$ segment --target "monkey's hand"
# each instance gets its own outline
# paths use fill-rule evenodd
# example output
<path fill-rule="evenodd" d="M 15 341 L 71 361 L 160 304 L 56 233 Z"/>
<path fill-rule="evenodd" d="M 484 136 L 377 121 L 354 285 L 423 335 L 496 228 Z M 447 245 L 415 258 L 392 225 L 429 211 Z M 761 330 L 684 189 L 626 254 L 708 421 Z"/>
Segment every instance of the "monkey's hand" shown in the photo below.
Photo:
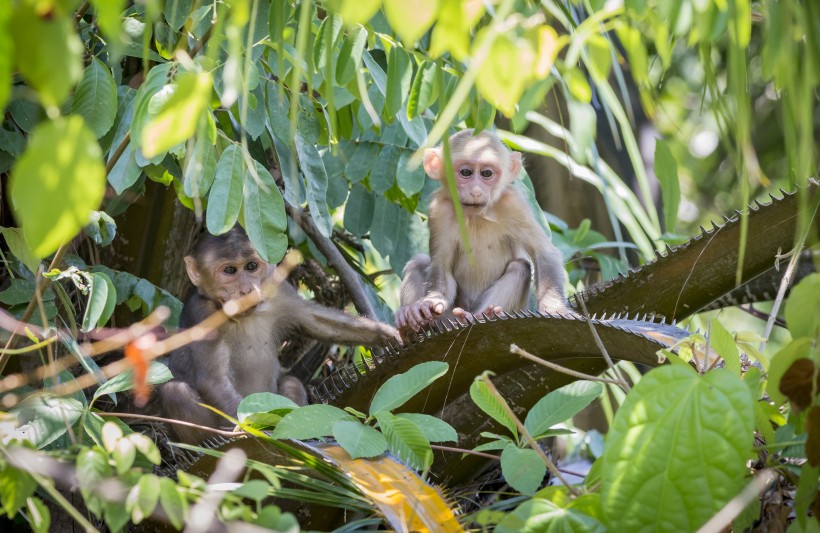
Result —
<path fill-rule="evenodd" d="M 447 303 L 443 299 L 427 297 L 417 302 L 401 307 L 396 314 L 396 324 L 399 329 L 409 327 L 416 330 L 437 318 L 446 311 Z"/>
<path fill-rule="evenodd" d="M 496 317 L 501 317 L 505 316 L 504 312 L 502 307 L 490 304 L 486 306 L 486 308 L 475 313 L 468 312 L 462 308 L 457 307 L 452 310 L 453 315 L 457 318 L 466 320 L 468 322 L 476 322 L 475 315 L 483 314 L 489 317 L 498 316 Z"/>

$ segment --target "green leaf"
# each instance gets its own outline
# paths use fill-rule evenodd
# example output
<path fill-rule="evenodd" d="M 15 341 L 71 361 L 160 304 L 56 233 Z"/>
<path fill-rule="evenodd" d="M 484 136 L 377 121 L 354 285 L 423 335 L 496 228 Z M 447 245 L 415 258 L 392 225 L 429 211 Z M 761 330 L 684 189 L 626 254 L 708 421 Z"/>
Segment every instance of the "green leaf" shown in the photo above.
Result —
<path fill-rule="evenodd" d="M 411 119 L 421 114 L 434 102 L 437 95 L 436 90 L 436 76 L 439 74 L 437 65 L 433 61 L 425 60 L 420 65 L 417 70 L 410 92 L 407 107 L 407 117 Z"/>
<path fill-rule="evenodd" d="M 722 357 L 725 362 L 726 368 L 732 371 L 735 375 L 740 376 L 741 370 L 741 365 L 739 352 L 733 335 L 728 331 L 716 320 L 711 320 L 711 333 L 709 339 L 711 347 Z"/>
<path fill-rule="evenodd" d="M 438 361 L 429 361 L 415 366 L 406 372 L 392 376 L 378 389 L 371 402 L 369 413 L 373 415 L 380 412 L 393 410 L 401 406 L 423 389 L 445 374 L 449 368 L 449 364 Z"/>
<path fill-rule="evenodd" d="M 128 369 L 112 378 L 103 385 L 99 387 L 93 396 L 94 400 L 105 394 L 127 391 L 133 388 L 134 384 L 133 379 L 133 369 Z M 164 383 L 171 380 L 173 377 L 167 366 L 157 361 L 152 361 L 148 371 L 147 382 L 154 385 Z"/>
<path fill-rule="evenodd" d="M 370 229 L 373 219 L 375 207 L 375 195 L 367 190 L 362 185 L 356 184 L 351 189 L 350 194 L 344 212 L 344 227 L 353 234 L 357 236 L 364 236 Z"/>
<path fill-rule="evenodd" d="M 0 302 L 8 306 L 13 306 L 30 302 L 34 297 L 37 283 L 33 280 L 28 280 L 20 278 L 11 279 L 9 286 L 0 293 Z M 55 296 L 50 290 L 47 294 L 43 295 L 45 300 L 52 300 Z"/>
<path fill-rule="evenodd" d="M 509 118 L 515 114 L 515 107 L 522 95 L 533 75 L 533 67 L 536 61 L 536 55 L 529 40 L 522 38 L 514 38 L 502 33 L 493 43 L 488 56 L 481 65 L 476 81 L 476 85 L 482 95 Z"/>
<path fill-rule="evenodd" d="M 196 130 L 199 118 L 210 102 L 213 84 L 212 74 L 205 72 L 194 73 L 188 72 L 179 75 L 176 80 L 176 88 L 171 96 L 145 126 L 141 133 L 141 148 L 147 159 L 164 153 L 169 149 L 193 136 Z"/>
<path fill-rule="evenodd" d="M 284 255 L 287 249 L 287 236 L 283 233 L 286 228 L 286 221 L 284 201 L 272 177 L 265 167 L 258 162 L 254 160 L 256 174 L 262 184 L 266 187 L 267 191 L 262 190 L 250 170 L 245 170 L 243 190 L 244 202 L 244 216 L 245 228 L 252 244 L 262 259 L 273 264 L 278 263 Z"/>
<path fill-rule="evenodd" d="M 103 198 L 106 180 L 101 150 L 93 134 L 80 116 L 71 116 L 43 123 L 37 126 L 29 139 L 29 145 L 12 170 L 9 188 L 13 210 L 33 254 L 38 257 L 44 257 L 54 252 L 63 243 L 74 237 L 89 221 L 91 211 L 97 209 Z"/>
<path fill-rule="evenodd" d="M 84 45 L 75 32 L 73 17 L 59 16 L 41 16 L 36 2 L 21 2 L 13 9 L 9 28 L 14 45 L 15 62 L 22 75 L 35 89 L 44 107 L 59 107 L 82 76 Z"/>
<path fill-rule="evenodd" d="M 187 20 L 193 4 L 193 0 L 166 0 L 165 4 L 164 17 L 168 24 L 173 30 L 178 31 L 180 30 Z"/>
<path fill-rule="evenodd" d="M 389 450 L 407 463 L 411 467 L 425 472 L 433 462 L 433 454 L 430 445 L 423 433 L 413 422 L 393 415 L 386 411 L 381 411 L 376 416 L 380 428 L 387 441 Z"/>
<path fill-rule="evenodd" d="M 440 0 L 417 0 L 410 2 L 403 0 L 383 0 L 385 16 L 392 27 L 406 45 L 412 46 L 422 37 L 431 26 L 435 19 L 438 11 Z"/>
<path fill-rule="evenodd" d="M 330 11 L 338 13 L 347 26 L 352 27 L 362 24 L 366 24 L 378 10 L 381 4 L 381 0 L 326 0 L 324 3 Z"/>
<path fill-rule="evenodd" d="M 336 83 L 341 86 L 345 86 L 354 78 L 356 66 L 361 64 L 363 51 L 367 42 L 368 32 L 363 26 L 357 30 L 356 35 L 354 39 L 346 38 L 338 57 L 338 61 L 336 67 Z M 346 24 L 350 24 L 343 15 L 342 17 Z"/>
<path fill-rule="evenodd" d="M 366 142 L 360 142 L 355 147 L 344 172 L 347 179 L 354 184 L 360 182 L 370 173 L 371 169 L 379 158 L 380 145 L 376 143 Z"/>
<path fill-rule="evenodd" d="M 722 508 L 743 488 L 747 481 L 746 461 L 751 455 L 754 426 L 753 400 L 745 384 L 729 371 L 721 369 L 699 376 L 681 366 L 663 366 L 646 373 L 630 392 L 617 412 L 609 434 L 603 460 L 601 495 L 604 513 L 612 530 L 634 531 L 663 525 L 666 530 L 692 531 L 697 529 Z"/>
<path fill-rule="evenodd" d="M 567 421 L 601 395 L 603 388 L 600 383 L 580 380 L 569 384 L 549 393 L 539 400 L 530 410 L 524 422 L 525 427 L 532 436 L 539 436 L 556 424 Z"/>
<path fill-rule="evenodd" d="M 675 230 L 678 214 L 678 208 L 680 200 L 680 193 L 677 162 L 666 144 L 662 139 L 656 140 L 654 163 L 654 171 L 660 183 L 662 194 L 662 198 L 664 213 L 664 221 L 666 230 L 670 232 Z"/>
<path fill-rule="evenodd" d="M 536 452 L 529 448 L 522 449 L 512 444 L 508 444 L 501 453 L 501 463 L 502 473 L 506 482 L 516 490 L 527 495 L 533 495 L 541 484 L 547 471 L 546 465 Z"/>
<path fill-rule="evenodd" d="M 98 516 L 102 508 L 102 502 L 100 496 L 97 492 L 101 482 L 113 473 L 108 463 L 107 455 L 95 448 L 80 451 L 76 461 L 76 473 L 79 486 L 84 502 L 91 512 Z"/>
<path fill-rule="evenodd" d="M 301 133 L 297 132 L 295 139 L 296 150 L 300 165 L 308 184 L 307 193 L 308 204 L 310 209 L 310 215 L 323 237 L 330 237 L 332 232 L 333 224 L 327 205 L 327 197 L 328 179 L 322 158 L 314 144 L 307 143 Z"/>
<path fill-rule="evenodd" d="M 91 273 L 92 280 L 88 303 L 86 309 L 83 319 L 82 328 L 82 332 L 87 332 L 97 327 L 103 326 L 108 320 L 112 314 L 116 303 L 116 290 L 111 280 L 104 273 Z"/>
<path fill-rule="evenodd" d="M 126 501 L 126 509 L 131 513 L 131 517 L 134 524 L 138 524 L 153 513 L 159 501 L 161 490 L 161 485 L 160 478 L 153 474 L 146 474 L 141 476 L 138 482 L 131 490 Z"/>
<path fill-rule="evenodd" d="M 139 432 L 135 432 L 130 434 L 126 437 L 142 455 L 152 463 L 156 465 L 160 465 L 162 458 L 156 444 L 147 436 Z"/>
<path fill-rule="evenodd" d="M 409 150 L 402 150 L 398 162 L 396 172 L 396 180 L 401 191 L 407 196 L 413 196 L 423 189 L 426 179 L 426 175 L 422 165 L 416 165 L 414 169 L 409 168 L 408 163 L 413 156 L 413 152 Z"/>
<path fill-rule="evenodd" d="M 495 395 L 490 391 L 486 383 L 480 380 L 475 380 L 470 388 L 470 396 L 473 401 L 479 408 L 508 429 L 517 440 L 518 435 L 518 431 L 514 421 L 503 406 L 507 406 L 506 401 L 502 398 Z"/>
<path fill-rule="evenodd" d="M 458 442 L 458 435 L 455 429 L 448 423 L 440 419 L 430 415 L 415 413 L 401 413 L 396 415 L 400 418 L 403 418 L 412 422 L 417 425 L 429 442 Z"/>
<path fill-rule="evenodd" d="M 14 42 L 10 31 L 12 7 L 11 3 L 6 2 L 0 5 L 0 113 L 4 113 L 7 104 L 11 94 L 13 69 L 14 49 Z"/>
<path fill-rule="evenodd" d="M 568 508 L 562 508 L 554 502 L 541 498 L 533 498 L 524 502 L 500 521 L 494 531 L 498 533 L 562 533 L 567 532 L 604 533 L 609 531 L 605 524 L 590 515 L 578 510 L 572 509 L 572 502 Z M 598 498 L 598 494 L 582 496 L 579 500 L 591 496 Z"/>
<path fill-rule="evenodd" d="M 160 501 L 162 508 L 165 512 L 174 528 L 181 530 L 183 526 L 187 512 L 187 501 L 179 492 L 176 485 L 171 479 L 164 477 L 160 479 Z"/>
<path fill-rule="evenodd" d="M 90 223 L 84 229 L 86 235 L 94 241 L 96 245 L 104 246 L 108 246 L 113 240 L 116 235 L 116 223 L 105 211 L 92 211 Z"/>
<path fill-rule="evenodd" d="M 206 223 L 209 232 L 214 235 L 220 235 L 230 230 L 236 223 L 241 209 L 244 178 L 244 161 L 240 145 L 231 144 L 222 154 L 216 167 L 215 178 L 208 197 L 208 208 L 206 212 Z"/>
<path fill-rule="evenodd" d="M 22 232 L 19 228 L 0 228 L 0 234 L 2 234 L 8 247 L 12 254 L 20 260 L 32 273 L 36 273 L 41 261 L 33 255 L 28 245 Z"/>
<path fill-rule="evenodd" d="M 612 57 L 612 53 L 609 41 L 604 37 L 597 34 L 593 34 L 588 38 L 586 43 L 589 56 L 589 62 L 590 72 L 594 80 L 601 82 L 605 82 L 609 75 L 611 69 Z"/>
<path fill-rule="evenodd" d="M 5 511 L 8 517 L 14 517 L 17 511 L 25 504 L 27 499 L 33 494 L 37 485 L 33 478 L 27 473 L 11 466 L 8 462 L 0 471 L 0 500 Z"/>
<path fill-rule="evenodd" d="M 379 158 L 379 163 L 372 168 L 370 175 L 370 185 L 373 192 L 383 194 L 392 188 L 394 183 L 398 165 L 399 158 L 401 154 L 400 148 L 392 145 L 387 145 L 381 151 Z"/>
<path fill-rule="evenodd" d="M 259 503 L 267 497 L 270 486 L 268 482 L 258 479 L 254 479 L 244 483 L 238 488 L 231 492 L 233 495 L 238 497 L 251 499 Z"/>
<path fill-rule="evenodd" d="M 366 458 L 378 456 L 385 452 L 387 448 L 387 442 L 382 434 L 373 428 L 362 424 L 354 420 L 337 420 L 333 426 L 333 436 L 345 450 L 354 459 L 364 457 Z"/>
<path fill-rule="evenodd" d="M 249 417 L 255 414 L 262 414 L 272 412 L 283 415 L 299 407 L 298 405 L 288 398 L 283 396 L 267 392 L 251 394 L 244 398 L 240 403 L 237 409 L 237 417 L 240 422 L 244 422 Z"/>
<path fill-rule="evenodd" d="M 112 458 L 114 462 L 116 473 L 121 476 L 133 466 L 136 455 L 136 449 L 134 445 L 130 440 L 124 439 L 117 440 L 117 442 L 112 452 Z"/>
<path fill-rule="evenodd" d="M 814 339 L 802 337 L 788 344 L 779 351 L 772 357 L 766 385 L 766 389 L 772 401 L 778 406 L 784 403 L 787 399 L 785 395 L 780 392 L 780 383 L 782 378 L 785 373 L 797 359 L 809 357 L 814 358 L 817 350 L 813 345 Z"/>
<path fill-rule="evenodd" d="M 301 407 L 286 415 L 274 430 L 271 436 L 277 439 L 289 438 L 298 439 L 309 439 L 332 435 L 334 423 L 339 420 L 353 420 L 352 416 L 339 408 L 328 405 L 317 404 Z"/>
<path fill-rule="evenodd" d="M 569 87 L 570 92 L 576 101 L 583 104 L 590 104 L 592 96 L 592 90 L 586 77 L 578 68 L 570 68 L 563 73 L 565 81 Z"/>
<path fill-rule="evenodd" d="M 408 96 L 412 80 L 413 73 L 409 54 L 401 46 L 393 46 L 388 53 L 387 62 L 388 66 L 387 73 L 387 83 L 384 108 L 383 113 L 385 117 L 392 117 L 398 114 L 406 97 Z"/>
<path fill-rule="evenodd" d="M 150 69 L 143 83 L 139 88 L 134 98 L 134 103 L 133 118 L 130 131 L 131 135 L 131 142 L 137 147 L 141 141 L 143 128 L 150 118 L 149 107 L 152 99 L 160 90 L 165 88 L 168 83 L 172 65 L 171 63 L 165 63 L 154 67 Z M 135 20 L 130 18 L 126 20 Z"/>
<path fill-rule="evenodd" d="M 183 174 L 183 190 L 186 196 L 192 198 L 196 197 L 203 198 L 208 193 L 215 178 L 217 164 L 216 149 L 213 143 L 205 135 L 201 135 L 196 138 L 193 149 L 187 158 Z"/>
<path fill-rule="evenodd" d="M 784 313 L 788 327 L 794 340 L 800 337 L 817 338 L 820 334 L 820 317 L 817 312 L 809 312 L 820 308 L 820 274 L 816 273 L 805 277 L 792 289 L 786 302 Z"/>
<path fill-rule="evenodd" d="M 49 444 L 67 432 L 69 427 L 73 425 L 80 417 L 83 412 L 83 404 L 72 398 L 49 397 L 42 394 L 35 394 L 27 397 L 10 411 L 17 416 L 19 427 L 12 433 L 12 437 L 31 441 L 39 449 Z"/>
<path fill-rule="evenodd" d="M 80 114 L 98 139 L 111 129 L 116 117 L 117 105 L 117 98 L 116 85 L 110 70 L 98 58 L 92 58 L 91 62 L 83 73 L 83 77 L 76 87 L 71 107 L 71 114 Z"/>
<path fill-rule="evenodd" d="M 29 519 L 29 524 L 34 532 L 35 533 L 47 533 L 50 531 L 51 519 L 50 512 L 47 506 L 39 498 L 33 497 L 27 498 L 27 508 Z"/>

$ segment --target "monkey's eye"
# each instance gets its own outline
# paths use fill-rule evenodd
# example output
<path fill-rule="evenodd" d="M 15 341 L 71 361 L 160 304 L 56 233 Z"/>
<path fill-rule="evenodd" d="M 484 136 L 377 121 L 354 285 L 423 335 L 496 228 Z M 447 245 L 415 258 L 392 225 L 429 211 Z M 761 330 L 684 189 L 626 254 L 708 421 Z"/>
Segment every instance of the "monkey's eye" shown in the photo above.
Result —
<path fill-rule="evenodd" d="M 465 167 L 465 168 L 460 169 L 459 174 L 464 177 L 470 177 L 472 174 L 473 173 L 471 169 Z"/>
<path fill-rule="evenodd" d="M 490 179 L 492 178 L 494 174 L 493 170 L 489 169 L 483 169 L 480 174 L 484 179 Z"/>
<path fill-rule="evenodd" d="M 258 263 L 254 261 L 250 261 L 252 262 L 248 262 L 245 266 L 245 270 L 250 271 L 254 271 L 258 269 Z"/>
<path fill-rule="evenodd" d="M 223 267 L 222 270 L 223 273 L 228 275 L 232 275 L 236 273 L 238 269 L 234 266 L 229 265 Z"/>

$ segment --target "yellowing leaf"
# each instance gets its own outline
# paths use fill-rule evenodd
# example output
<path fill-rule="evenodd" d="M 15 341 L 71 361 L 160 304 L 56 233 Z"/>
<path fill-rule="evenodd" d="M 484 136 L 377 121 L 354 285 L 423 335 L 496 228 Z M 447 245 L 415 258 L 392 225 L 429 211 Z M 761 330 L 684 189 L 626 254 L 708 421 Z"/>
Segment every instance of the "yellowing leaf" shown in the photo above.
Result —
<path fill-rule="evenodd" d="M 37 257 L 44 257 L 52 253 L 64 242 L 74 237 L 90 220 L 91 212 L 99 207 L 105 190 L 106 177 L 102 161 L 102 152 L 93 133 L 88 128 L 81 116 L 71 116 L 44 123 L 35 128 L 29 140 L 29 145 L 13 169 L 9 189 L 13 209 L 32 252 Z"/>
<path fill-rule="evenodd" d="M 177 79 L 177 86 L 171 97 L 164 104 L 153 119 L 148 122 L 142 131 L 141 143 L 143 154 L 148 158 L 161 154 L 177 144 L 188 139 L 195 133 L 198 119 L 209 103 L 213 84 L 212 76 L 208 73 L 183 73 Z"/>
<path fill-rule="evenodd" d="M 384 11 L 389 23 L 406 45 L 412 45 L 422 37 L 431 26 L 438 12 L 440 0 L 417 0 L 410 2 L 406 0 L 384 0 Z"/>
<path fill-rule="evenodd" d="M 340 15 L 344 23 L 349 27 L 367 23 L 381 6 L 381 0 L 326 0 L 324 3 L 329 10 Z"/>
<path fill-rule="evenodd" d="M 481 66 L 476 82 L 478 89 L 487 100 L 509 117 L 515 113 L 515 107 L 533 75 L 533 66 L 536 61 L 535 53 L 529 40 L 523 39 L 515 39 L 501 34 L 493 44 L 488 56 Z"/>
<path fill-rule="evenodd" d="M 546 26 L 540 26 L 537 30 L 537 41 L 536 48 L 537 60 L 534 71 L 535 78 L 543 79 L 548 76 L 553 65 L 559 48 L 559 41 L 557 33 L 552 27 Z"/>

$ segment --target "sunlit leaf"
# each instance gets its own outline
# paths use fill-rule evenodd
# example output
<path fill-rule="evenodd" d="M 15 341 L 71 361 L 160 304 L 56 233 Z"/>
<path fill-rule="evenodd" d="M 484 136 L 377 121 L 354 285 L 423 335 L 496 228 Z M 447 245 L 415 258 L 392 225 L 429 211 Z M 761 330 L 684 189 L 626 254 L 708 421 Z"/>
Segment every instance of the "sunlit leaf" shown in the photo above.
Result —
<path fill-rule="evenodd" d="M 29 145 L 12 170 L 9 189 L 12 206 L 33 254 L 38 257 L 44 257 L 52 253 L 63 243 L 74 237 L 89 221 L 91 211 L 98 209 L 105 190 L 105 170 L 102 163 L 102 153 L 94 135 L 78 115 L 41 123 L 29 137 Z"/>
<path fill-rule="evenodd" d="M 116 117 L 117 107 L 117 97 L 116 84 L 110 71 L 98 58 L 92 58 L 91 64 L 83 71 L 83 76 L 75 90 L 71 108 L 71 112 L 82 116 L 97 138 L 102 137 L 112 126 Z"/>
<path fill-rule="evenodd" d="M 593 34 L 586 42 L 589 55 L 589 62 L 590 72 L 594 80 L 601 82 L 606 80 L 611 69 L 612 58 L 612 54 L 609 41 L 601 35 Z"/>
<path fill-rule="evenodd" d="M 116 303 L 116 290 L 112 282 L 108 276 L 102 273 L 92 273 L 92 282 L 87 307 L 83 318 L 82 331 L 87 332 L 94 328 L 103 326 L 108 320 L 112 314 Z"/>
<path fill-rule="evenodd" d="M 384 411 L 391 411 L 401 406 L 418 393 L 446 373 L 449 367 L 447 363 L 436 361 L 428 361 L 417 365 L 406 372 L 392 376 L 378 389 L 371 402 L 369 411 L 371 415 Z"/>
<path fill-rule="evenodd" d="M 84 409 L 82 403 L 74 399 L 65 397 L 50 397 L 38 394 L 28 396 L 10 411 L 17 416 L 20 426 L 12 433 L 12 437 L 31 441 L 38 448 L 44 447 L 66 433 L 71 426 L 79 419 Z"/>
<path fill-rule="evenodd" d="M 352 458 L 369 457 L 374 457 L 380 455 L 386 451 L 387 447 L 387 442 L 382 434 L 373 428 L 362 424 L 354 420 L 337 420 L 333 426 L 333 436 Z"/>
<path fill-rule="evenodd" d="M 381 5 L 381 0 L 326 0 L 324 3 L 330 11 L 337 13 L 340 15 L 345 24 L 352 27 L 361 24 L 366 24 L 378 10 Z"/>
<path fill-rule="evenodd" d="M 525 501 L 500 521 L 494 531 L 498 533 L 559 533 L 573 531 L 582 531 L 588 533 L 605 533 L 609 530 L 604 523 L 587 513 L 571 509 L 572 505 L 567 508 L 561 508 L 558 504 L 543 498 L 534 498 Z M 591 496 L 598 498 L 597 494 L 581 496 L 582 499 Z"/>
<path fill-rule="evenodd" d="M 300 407 L 287 397 L 267 392 L 251 394 L 244 398 L 240 403 L 237 409 L 237 417 L 240 422 L 243 422 L 255 415 L 273 412 L 277 413 L 277 418 L 276 423 L 283 416 L 289 412 Z M 259 421 L 253 418 L 252 423 L 259 425 Z"/>
<path fill-rule="evenodd" d="M 134 387 L 134 378 L 132 369 L 128 369 L 112 378 L 103 385 L 98 388 L 93 397 L 95 400 L 101 396 L 107 394 L 129 390 Z M 160 384 L 171 380 L 173 377 L 169 369 L 163 364 L 157 361 L 152 361 L 149 367 L 146 381 L 152 385 Z"/>
<path fill-rule="evenodd" d="M 725 362 L 726 368 L 730 370 L 736 375 L 740 376 L 741 372 L 741 368 L 740 355 L 736 344 L 733 335 L 722 326 L 716 319 L 711 322 L 711 333 L 709 339 L 711 347 L 722 357 Z"/>
<path fill-rule="evenodd" d="M 45 107 L 60 106 L 65 100 L 82 75 L 83 67 L 82 57 L 84 50 L 83 43 L 74 31 L 73 17 L 56 16 L 46 17 L 39 14 L 36 2 L 19 2 L 13 10 L 9 27 L 14 44 L 15 63 L 25 79 L 35 88 L 40 99 Z"/>
<path fill-rule="evenodd" d="M 37 486 L 36 482 L 29 474 L 10 465 L 6 464 L 3 469 L 0 469 L 0 501 L 8 517 L 13 517 L 21 507 L 25 504 L 27 499 L 33 494 Z"/>
<path fill-rule="evenodd" d="M 193 73 L 189 72 L 178 75 L 176 82 L 176 88 L 172 95 L 164 104 L 156 114 L 145 126 L 141 133 L 141 147 L 146 157 L 150 158 L 163 153 L 175 145 L 188 139 L 195 133 L 199 117 L 209 104 L 213 83 L 211 75 L 206 72 Z"/>
<path fill-rule="evenodd" d="M 517 426 L 505 408 L 506 404 L 505 400 L 493 394 L 485 382 L 481 380 L 475 380 L 470 388 L 470 396 L 473 401 L 479 408 L 508 429 L 516 439 L 518 435 Z"/>
<path fill-rule="evenodd" d="M 815 273 L 805 277 L 791 290 L 785 306 L 785 317 L 793 338 L 805 337 L 816 339 L 820 334 L 820 317 L 818 313 L 806 311 L 820 309 L 820 274 Z"/>
<path fill-rule="evenodd" d="M 340 420 L 353 420 L 352 416 L 343 410 L 333 406 L 320 404 L 301 407 L 286 415 L 276 427 L 271 435 L 274 438 L 309 439 L 332 435 L 334 423 Z"/>
<path fill-rule="evenodd" d="M 530 41 L 522 38 L 514 38 L 507 35 L 500 35 L 495 40 L 486 59 L 481 65 L 476 82 L 477 87 L 483 96 L 507 116 L 512 118 L 517 103 L 534 74 L 533 69 L 537 58 Z"/>
<path fill-rule="evenodd" d="M 458 442 L 458 437 L 457 432 L 451 425 L 444 421 L 433 416 L 419 413 L 400 413 L 396 415 L 412 422 L 418 426 L 424 434 L 428 441 L 433 442 Z"/>
<path fill-rule="evenodd" d="M 406 45 L 412 45 L 422 37 L 431 26 L 436 17 L 439 8 L 440 0 L 418 0 L 411 2 L 404 0 L 383 0 L 385 14 L 390 25 Z"/>
<path fill-rule="evenodd" d="M 50 530 L 51 518 L 49 509 L 40 498 L 32 497 L 27 499 L 27 510 L 30 521 L 30 524 L 34 533 L 48 533 Z"/>
<path fill-rule="evenodd" d="M 552 391 L 542 398 L 530 409 L 524 422 L 525 426 L 532 436 L 539 436 L 556 424 L 567 421 L 600 396 L 603 389 L 600 383 L 580 380 Z"/>
<path fill-rule="evenodd" d="M 5 2 L 0 5 L 0 112 L 4 112 L 11 94 L 12 80 L 12 67 L 14 55 L 14 42 L 10 31 L 12 4 Z"/>
<path fill-rule="evenodd" d="M 381 430 L 387 441 L 389 450 L 407 463 L 410 467 L 426 471 L 433 462 L 433 454 L 429 443 L 423 433 L 413 422 L 393 415 L 386 411 L 380 411 L 376 416 Z"/>

